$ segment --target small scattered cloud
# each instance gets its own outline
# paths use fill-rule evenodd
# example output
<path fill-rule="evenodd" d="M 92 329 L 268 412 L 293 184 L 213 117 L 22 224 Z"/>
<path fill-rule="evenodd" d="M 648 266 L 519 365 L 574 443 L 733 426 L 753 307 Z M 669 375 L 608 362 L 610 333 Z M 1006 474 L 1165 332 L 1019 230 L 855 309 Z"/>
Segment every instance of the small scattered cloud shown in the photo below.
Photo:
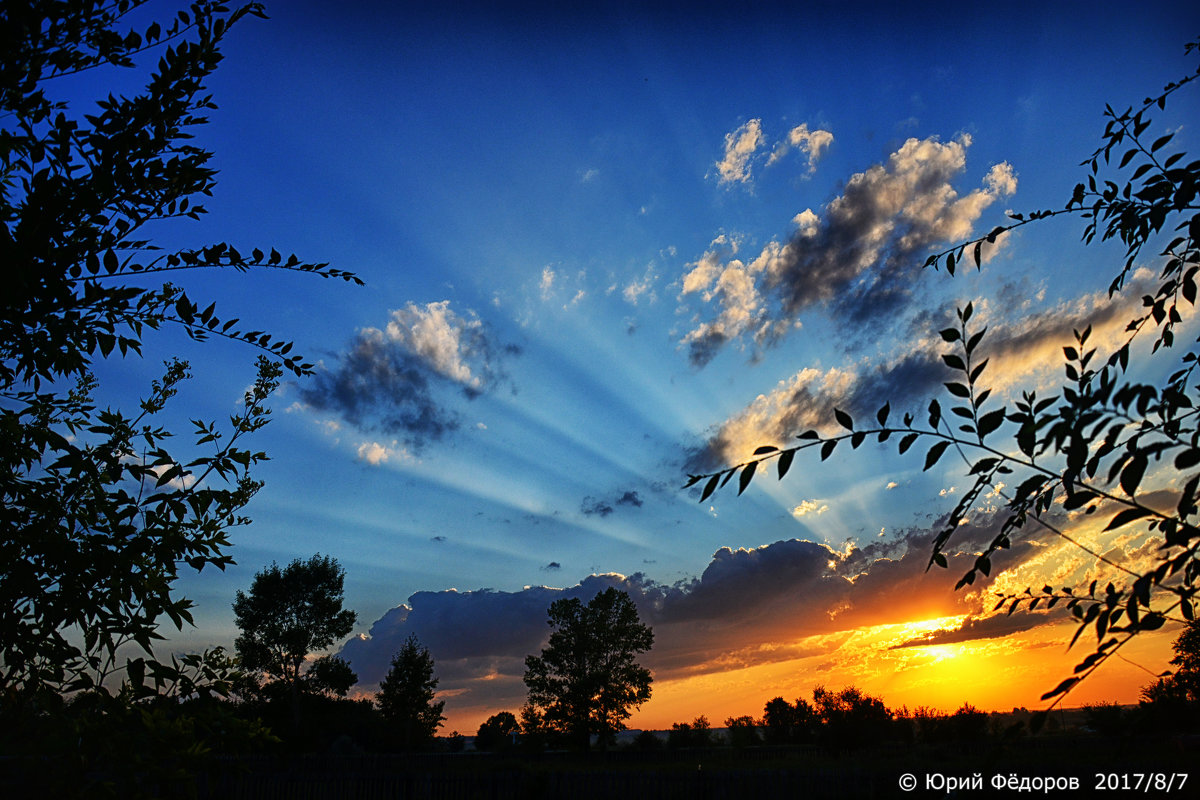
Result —
<path fill-rule="evenodd" d="M 540 568 L 544 571 L 557 571 L 561 569 L 561 565 L 558 561 L 553 561 Z"/>
<path fill-rule="evenodd" d="M 807 172 L 810 176 L 815 172 L 817 163 L 833 142 L 833 134 L 829 131 L 820 129 L 810 130 L 807 124 L 802 124 L 789 131 L 788 136 L 777 144 L 767 162 L 768 167 L 779 161 L 793 149 L 798 150 L 803 153 L 807 163 Z"/>
<path fill-rule="evenodd" d="M 900 485 L 895 481 L 889 481 L 884 488 L 887 490 L 891 490 L 898 487 Z"/>
<path fill-rule="evenodd" d="M 818 515 L 822 514 L 829 509 L 829 506 L 817 500 L 804 500 L 798 505 L 792 508 L 791 513 L 794 517 L 799 518 L 812 514 Z"/>
<path fill-rule="evenodd" d="M 622 494 L 600 499 L 590 496 L 585 497 L 581 503 L 580 510 L 585 516 L 594 516 L 607 517 L 613 513 L 617 507 L 623 506 L 639 508 L 645 504 L 637 491 L 626 491 Z"/>
<path fill-rule="evenodd" d="M 722 159 L 716 162 L 719 183 L 723 185 L 737 183 L 746 183 L 751 180 L 750 167 L 751 159 L 764 143 L 760 119 L 752 119 L 725 136 L 725 149 Z"/>
<path fill-rule="evenodd" d="M 370 441 L 361 443 L 357 449 L 357 455 L 359 459 L 373 466 L 379 466 L 388 462 L 399 462 L 412 460 L 412 455 L 394 439 L 389 443 L 385 444 L 380 442 Z"/>

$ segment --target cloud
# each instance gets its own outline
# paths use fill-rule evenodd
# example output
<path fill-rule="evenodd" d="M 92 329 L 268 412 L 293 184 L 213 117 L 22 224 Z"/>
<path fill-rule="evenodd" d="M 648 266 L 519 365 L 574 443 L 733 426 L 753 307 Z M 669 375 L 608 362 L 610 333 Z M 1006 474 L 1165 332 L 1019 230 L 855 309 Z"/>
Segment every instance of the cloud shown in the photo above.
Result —
<path fill-rule="evenodd" d="M 746 183 L 751 179 L 749 167 L 751 159 L 764 142 L 760 119 L 752 119 L 725 136 L 725 151 L 722 159 L 716 163 L 719 184 Z"/>
<path fill-rule="evenodd" d="M 584 515 L 606 517 L 612 514 L 617 506 L 643 507 L 644 502 L 637 491 L 626 491 L 618 496 L 601 499 L 590 496 L 585 497 L 581 503 L 580 510 Z"/>
<path fill-rule="evenodd" d="M 806 309 L 820 305 L 852 325 L 883 317 L 911 301 L 912 285 L 928 250 L 936 244 L 969 238 L 974 225 L 986 208 L 1015 191 L 1018 179 L 1008 163 L 995 164 L 984 177 L 982 187 L 960 196 L 951 183 L 963 174 L 971 138 L 965 134 L 946 144 L 935 138 L 907 140 L 889 159 L 851 177 L 841 195 L 826 205 L 820 215 L 808 208 L 793 219 L 796 229 L 787 242 L 771 241 L 749 262 L 713 251 L 694 264 L 683 280 L 682 295 L 701 294 L 704 303 L 717 306 L 716 320 L 701 323 L 682 338 L 694 366 L 703 366 L 720 346 L 737 337 L 750 336 L 759 347 L 776 343 Z M 807 140 L 810 148 L 822 147 L 814 137 L 812 132 Z"/>
<path fill-rule="evenodd" d="M 548 638 L 547 609 L 554 600 L 573 597 L 586 601 L 610 586 L 628 592 L 638 608 L 641 619 L 655 630 L 655 647 L 643 660 L 659 680 L 797 657 L 794 644 L 805 637 L 847 631 L 861 625 L 970 614 L 976 610 L 967 596 L 950 591 L 948 575 L 940 570 L 926 575 L 927 544 L 914 533 L 911 541 L 839 551 L 824 544 L 798 540 L 781 541 L 751 549 L 719 548 L 699 578 L 670 585 L 658 583 L 639 573 L 592 575 L 567 588 L 531 587 L 518 591 L 417 592 L 378 619 L 367 634 L 348 641 L 340 653 L 350 661 L 364 686 L 380 681 L 392 655 L 412 633 L 429 649 L 437 664 L 440 687 L 460 707 L 518 707 L 524 702 L 524 657 L 539 652 Z M 952 556 L 952 568 L 966 568 L 967 557 Z"/>
<path fill-rule="evenodd" d="M 390 444 L 384 444 L 372 441 L 361 443 L 357 450 L 358 458 L 373 466 L 378 466 L 391 460 L 401 461 L 410 460 L 411 456 L 406 449 L 400 446 L 397 440 L 392 440 Z"/>
<path fill-rule="evenodd" d="M 786 138 L 777 144 L 767 162 L 767 166 L 771 166 L 780 160 L 792 149 L 797 149 L 804 153 L 807 161 L 808 167 L 807 171 L 810 175 L 815 172 L 817 163 L 832 143 L 834 138 L 831 132 L 819 129 L 810 131 L 807 124 L 802 124 L 791 130 Z"/>
<path fill-rule="evenodd" d="M 303 403 L 314 410 L 332 412 L 361 430 L 376 430 L 397 436 L 390 446 L 369 442 L 359 448 L 359 457 L 374 465 L 403 452 L 400 441 L 415 451 L 461 426 L 460 418 L 447 404 L 447 392 L 472 399 L 493 390 L 506 379 L 502 359 L 520 351 L 516 346 L 501 344 L 491 329 L 472 312 L 462 316 L 453 311 L 448 300 L 420 306 L 411 303 L 393 312 L 384 328 L 362 328 L 332 366 L 320 366 L 310 384 L 300 389 Z"/>
<path fill-rule="evenodd" d="M 803 501 L 791 510 L 792 515 L 797 518 L 812 514 L 820 515 L 829 509 L 828 505 L 824 504 L 816 499 Z"/>
<path fill-rule="evenodd" d="M 910 639 L 893 646 L 891 649 L 897 649 L 965 642 L 980 639 L 997 638 L 1028 630 L 1041 625 L 1061 621 L 1057 618 L 1052 619 L 1047 613 L 1024 613 L 1011 615 L 1001 614 L 988 617 L 968 616 L 958 627 L 933 632 L 921 637 Z"/>
<path fill-rule="evenodd" d="M 686 468 L 695 473 L 742 461 L 760 445 L 784 446 L 805 430 L 814 429 L 830 433 L 840 429 L 833 416 L 834 407 L 845 411 L 856 419 L 872 419 L 879 408 L 890 402 L 894 420 L 904 411 L 922 411 L 930 398 L 944 395 L 944 383 L 956 377 L 943 363 L 940 355 L 950 349 L 934 332 L 950 324 L 942 310 L 924 315 L 925 337 L 909 342 L 909 348 L 873 364 L 862 360 L 851 366 L 826 369 L 804 368 L 782 381 L 718 425 L 705 444 L 688 456 Z M 1102 354 L 1124 342 L 1126 322 L 1136 313 L 1140 296 L 1150 290 L 1151 276 L 1145 270 L 1135 273 L 1127 294 L 1109 300 L 1105 292 L 1084 295 L 1012 321 L 1000 319 L 982 303 L 976 329 L 988 328 L 977 355 L 990 361 L 981 377 L 981 386 L 992 387 L 998 400 L 1034 383 L 1049 383 L 1060 378 L 1062 367 L 1062 346 L 1074 343 L 1073 331 L 1092 326 L 1090 342 Z"/>

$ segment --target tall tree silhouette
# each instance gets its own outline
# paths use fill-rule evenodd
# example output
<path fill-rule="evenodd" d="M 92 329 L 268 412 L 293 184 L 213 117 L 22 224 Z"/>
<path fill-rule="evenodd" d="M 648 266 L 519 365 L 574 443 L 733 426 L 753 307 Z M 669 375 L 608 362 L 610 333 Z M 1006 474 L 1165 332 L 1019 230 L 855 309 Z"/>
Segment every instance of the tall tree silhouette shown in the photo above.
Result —
<path fill-rule="evenodd" d="M 430 743 L 443 719 L 444 701 L 434 701 L 438 680 L 434 675 L 434 661 L 427 648 L 421 645 L 414 634 L 410 634 L 401 648 L 393 657 L 387 674 L 381 683 L 376 699 L 382 714 L 392 723 L 402 749 L 412 749 Z"/>
<path fill-rule="evenodd" d="M 601 746 L 606 747 L 613 733 L 625 728 L 624 720 L 651 695 L 652 674 L 636 662 L 637 655 L 648 651 L 653 643 L 653 630 L 640 622 L 636 608 L 627 593 L 610 588 L 596 595 L 586 606 L 577 598 L 558 600 L 548 608 L 549 623 L 554 630 L 540 656 L 527 656 L 524 680 L 529 690 L 529 702 L 543 711 L 546 725 L 571 737 L 585 750 L 589 749 L 591 735 L 599 734 Z"/>

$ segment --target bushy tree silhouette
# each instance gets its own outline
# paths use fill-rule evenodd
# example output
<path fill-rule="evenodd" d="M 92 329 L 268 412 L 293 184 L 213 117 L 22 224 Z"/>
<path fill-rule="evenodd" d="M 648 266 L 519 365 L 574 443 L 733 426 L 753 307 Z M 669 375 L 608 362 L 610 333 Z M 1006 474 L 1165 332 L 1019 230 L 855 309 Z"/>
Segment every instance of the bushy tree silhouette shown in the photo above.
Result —
<path fill-rule="evenodd" d="M 286 568 L 274 563 L 255 575 L 248 594 L 238 589 L 233 607 L 236 623 L 241 632 L 234 643 L 242 666 L 249 670 L 259 671 L 286 687 L 291 699 L 294 724 L 299 725 L 299 697 L 301 692 L 310 687 L 306 678 L 307 657 L 329 647 L 350 632 L 356 619 L 355 611 L 343 609 L 345 572 L 335 558 L 317 554 L 306 560 L 295 559 Z M 346 683 L 347 690 L 357 679 L 343 660 L 318 662 L 307 669 L 317 668 L 313 688 L 330 681 L 334 690 Z"/>
<path fill-rule="evenodd" d="M 507 711 L 503 711 L 491 716 L 481 724 L 477 731 L 474 742 L 476 750 L 507 750 L 513 746 L 515 737 L 520 727 L 515 715 Z"/>
<path fill-rule="evenodd" d="M 615 731 L 624 729 L 632 710 L 650 698 L 652 677 L 650 672 L 636 663 L 636 656 L 648 651 L 653 643 L 653 632 L 641 622 L 629 594 L 610 588 L 596 595 L 586 606 L 576 598 L 558 600 L 548 608 L 549 623 L 554 629 L 540 656 L 527 656 L 524 680 L 529 690 L 529 702 L 541 711 L 545 726 L 571 737 L 584 750 L 589 749 L 591 735 L 597 734 L 604 748 Z"/>

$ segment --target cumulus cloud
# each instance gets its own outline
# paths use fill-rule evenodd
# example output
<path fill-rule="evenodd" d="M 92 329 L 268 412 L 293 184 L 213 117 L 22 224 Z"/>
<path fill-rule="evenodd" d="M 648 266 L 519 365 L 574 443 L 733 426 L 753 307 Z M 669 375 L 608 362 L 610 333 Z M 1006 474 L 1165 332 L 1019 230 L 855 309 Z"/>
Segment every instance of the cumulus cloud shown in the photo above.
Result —
<path fill-rule="evenodd" d="M 472 311 L 463 316 L 452 310 L 448 300 L 420 306 L 411 303 L 391 313 L 385 328 L 364 327 L 331 365 L 320 367 L 309 385 L 301 389 L 302 402 L 314 410 L 333 412 L 361 430 L 377 430 L 397 436 L 390 446 L 368 441 L 359 450 L 359 457 L 373 464 L 402 453 L 401 442 L 415 450 L 461 426 L 460 417 L 447 406 L 447 392 L 473 399 L 494 389 L 506 379 L 502 359 L 519 351 L 515 346 L 502 344 L 493 333 Z"/>
<path fill-rule="evenodd" d="M 995 164 L 985 176 L 982 187 L 961 196 L 952 184 L 964 172 L 971 139 L 965 134 L 945 144 L 936 138 L 909 139 L 885 161 L 851 177 L 842 193 L 818 213 L 809 208 L 794 218 L 795 231 L 786 242 L 770 241 L 755 258 L 748 261 L 712 251 L 690 267 L 683 280 L 682 295 L 699 294 L 705 303 L 716 307 L 716 319 L 701 323 L 682 338 L 694 366 L 703 366 L 723 344 L 737 337 L 752 336 L 756 345 L 771 344 L 781 336 L 804 310 L 820 304 L 852 324 L 889 314 L 910 300 L 913 281 L 928 250 L 936 244 L 969 238 L 974 225 L 986 208 L 1015 191 L 1018 179 L 1008 163 Z M 811 132 L 805 140 L 812 151 L 823 146 Z"/>
<path fill-rule="evenodd" d="M 539 652 L 548 636 L 547 609 L 554 600 L 571 597 L 586 601 L 610 586 L 630 593 L 642 620 L 655 630 L 655 647 L 643 660 L 659 680 L 796 657 L 792 644 L 807 636 L 836 633 L 860 626 L 973 613 L 974 609 L 966 595 L 950 592 L 946 572 L 924 572 L 928 556 L 924 541 L 909 548 L 907 542 L 841 551 L 810 541 L 790 540 L 748 549 L 719 548 L 699 578 L 670 585 L 658 583 L 639 573 L 593 575 L 568 588 L 530 587 L 515 592 L 477 591 L 418 592 L 374 622 L 368 634 L 349 641 L 341 650 L 366 686 L 382 679 L 391 657 L 410 634 L 415 634 L 437 660 L 441 689 L 453 695 L 457 706 L 517 707 L 524 701 L 524 656 Z M 952 571 L 966 565 L 968 557 L 953 556 Z"/>
<path fill-rule="evenodd" d="M 793 149 L 801 151 L 805 156 L 808 166 L 807 170 L 809 174 L 815 173 L 817 163 L 833 141 L 833 136 L 831 132 L 819 129 L 809 131 L 808 124 L 801 124 L 791 130 L 786 138 L 777 144 L 766 165 L 771 166 L 780 160 Z"/>
<path fill-rule="evenodd" d="M 880 407 L 889 402 L 894 413 L 921 410 L 930 398 L 944 394 L 943 384 L 956 375 L 942 363 L 941 354 L 949 349 L 934 332 L 950 324 L 937 313 L 922 320 L 928 327 L 925 337 L 911 342 L 908 349 L 872 364 L 863 360 L 851 366 L 826 369 L 805 368 L 783 380 L 718 425 L 705 444 L 688 456 L 689 471 L 704 471 L 744 460 L 759 445 L 784 446 L 805 430 L 814 429 L 829 433 L 839 430 L 832 409 L 842 409 L 855 418 L 871 418 Z M 1152 276 L 1144 270 L 1134 274 L 1128 294 L 1109 299 L 1104 291 L 1057 304 L 1013 321 L 993 317 L 984 303 L 977 322 L 979 331 L 988 326 L 977 355 L 990 361 L 980 380 L 1002 399 L 1024 388 L 1039 388 L 1062 375 L 1062 347 L 1074 343 L 1073 331 L 1092 327 L 1090 342 L 1103 354 L 1126 340 L 1125 324 L 1137 310 L 1138 298 L 1149 290 Z"/>
<path fill-rule="evenodd" d="M 746 183 L 751 179 L 750 168 L 750 160 L 764 143 L 760 119 L 751 119 L 735 130 L 725 135 L 725 151 L 722 159 L 716 163 L 719 184 Z"/>

